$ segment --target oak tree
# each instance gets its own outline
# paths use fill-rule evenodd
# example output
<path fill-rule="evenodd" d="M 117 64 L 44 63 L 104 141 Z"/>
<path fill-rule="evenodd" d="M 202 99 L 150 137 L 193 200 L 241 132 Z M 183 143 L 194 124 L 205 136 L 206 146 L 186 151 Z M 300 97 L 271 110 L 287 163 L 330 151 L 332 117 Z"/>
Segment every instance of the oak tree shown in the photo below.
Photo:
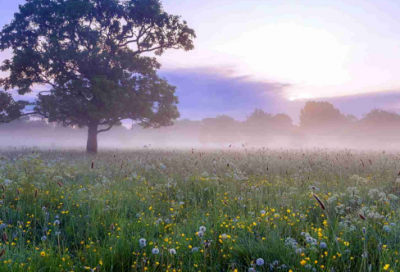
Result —
<path fill-rule="evenodd" d="M 57 122 L 67 126 L 88 127 L 87 152 L 97 153 L 97 135 L 121 124 L 123 119 L 130 119 L 145 127 L 156 127 L 172 125 L 172 121 L 180 117 L 177 107 L 178 99 L 175 94 L 176 88 L 157 75 L 160 65 L 156 58 L 145 53 L 153 52 L 156 56 L 160 56 L 168 49 L 192 50 L 195 33 L 179 16 L 167 14 L 159 0 L 27 0 L 25 4 L 20 6 L 12 22 L 4 27 L 0 34 L 0 50 L 12 49 L 12 58 L 4 61 L 1 70 L 9 73 L 8 77 L 0 79 L 0 86 L 6 90 L 15 89 L 22 95 L 32 92 L 33 85 L 44 85 L 49 86 L 48 90 L 39 92 L 32 112 L 47 118 L 49 122 Z"/>

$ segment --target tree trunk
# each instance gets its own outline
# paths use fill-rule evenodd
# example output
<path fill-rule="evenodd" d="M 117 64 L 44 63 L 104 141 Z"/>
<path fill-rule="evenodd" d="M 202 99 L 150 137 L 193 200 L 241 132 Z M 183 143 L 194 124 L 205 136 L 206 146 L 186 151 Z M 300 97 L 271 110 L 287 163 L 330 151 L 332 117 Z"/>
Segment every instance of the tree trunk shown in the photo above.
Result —
<path fill-rule="evenodd" d="M 96 122 L 92 122 L 94 123 L 90 123 L 88 127 L 88 132 L 87 149 L 87 153 L 93 154 L 97 154 L 98 146 L 97 136 L 98 134 L 98 123 Z"/>

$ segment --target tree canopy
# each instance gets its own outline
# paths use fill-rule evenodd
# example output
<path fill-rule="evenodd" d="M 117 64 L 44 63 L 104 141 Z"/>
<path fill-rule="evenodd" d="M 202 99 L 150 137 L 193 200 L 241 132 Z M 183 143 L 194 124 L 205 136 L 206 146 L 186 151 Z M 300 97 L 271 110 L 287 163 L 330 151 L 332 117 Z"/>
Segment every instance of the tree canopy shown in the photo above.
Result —
<path fill-rule="evenodd" d="M 22 110 L 30 103 L 23 101 L 15 101 L 10 94 L 3 91 L 0 91 L 0 123 L 7 123 L 20 117 L 23 115 Z"/>
<path fill-rule="evenodd" d="M 328 130 L 331 128 L 335 128 L 336 125 L 341 125 L 345 120 L 345 116 L 329 102 L 308 101 L 300 112 L 300 127 L 306 129 Z"/>
<path fill-rule="evenodd" d="M 239 124 L 236 120 L 231 117 L 227 115 L 220 115 L 214 118 L 206 118 L 202 120 L 202 124 L 199 137 L 200 142 L 205 143 L 203 144 L 210 143 L 222 144 L 227 143 L 232 143 L 236 142 L 240 140 L 239 129 Z"/>
<path fill-rule="evenodd" d="M 172 125 L 172 121 L 180 116 L 177 107 L 178 99 L 175 94 L 176 88 L 157 75 L 157 71 L 161 66 L 155 57 L 143 56 L 143 53 L 153 52 L 159 56 L 169 49 L 193 50 L 195 33 L 180 16 L 170 15 L 164 11 L 160 0 L 27 0 L 25 4 L 21 5 L 12 22 L 4 27 L 0 35 L 0 50 L 12 49 L 13 57 L 5 61 L 1 67 L 2 71 L 9 72 L 9 76 L 0 80 L 0 84 L 5 90 L 16 89 L 20 95 L 31 93 L 33 85 L 48 85 L 52 89 L 39 93 L 32 113 L 40 115 L 52 122 L 57 122 L 67 126 L 89 127 L 87 152 L 97 152 L 97 135 L 121 124 L 123 119 L 132 119 L 144 127 L 156 127 Z"/>

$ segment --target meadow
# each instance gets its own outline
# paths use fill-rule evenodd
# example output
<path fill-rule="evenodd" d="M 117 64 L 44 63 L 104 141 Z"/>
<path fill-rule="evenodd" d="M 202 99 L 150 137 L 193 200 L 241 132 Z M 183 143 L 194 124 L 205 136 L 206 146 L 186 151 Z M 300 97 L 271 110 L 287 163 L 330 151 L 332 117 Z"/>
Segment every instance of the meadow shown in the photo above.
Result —
<path fill-rule="evenodd" d="M 79 151 L 0 150 L 0 271 L 166 271 L 171 272 L 196 271 L 283 271 L 287 272 L 314 271 L 400 271 L 399 259 L 400 243 L 399 201 L 400 187 L 400 152 L 313 149 L 303 150 L 275 150 L 232 147 L 218 150 L 166 150 L 145 148 L 129 151 L 105 151 L 93 157 Z"/>

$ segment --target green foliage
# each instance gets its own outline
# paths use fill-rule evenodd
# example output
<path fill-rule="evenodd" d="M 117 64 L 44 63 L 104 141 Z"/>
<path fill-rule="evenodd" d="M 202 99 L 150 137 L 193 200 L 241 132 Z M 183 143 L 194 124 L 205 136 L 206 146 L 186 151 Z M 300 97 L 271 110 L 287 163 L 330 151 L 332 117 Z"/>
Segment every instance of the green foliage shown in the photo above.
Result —
<path fill-rule="evenodd" d="M 8 123 L 22 116 L 22 111 L 29 103 L 25 101 L 14 101 L 14 100 L 10 94 L 3 91 L 0 91 L 0 124 L 4 123 Z"/>
<path fill-rule="evenodd" d="M 99 271 L 103 272 L 122 271 L 236 271 L 245 272 L 252 268 L 258 271 L 287 272 L 330 271 L 399 271 L 398 254 L 400 249 L 399 200 L 400 184 L 396 177 L 400 166 L 397 153 L 313 150 L 283 150 L 205 150 L 182 151 L 141 149 L 134 152 L 106 152 L 93 157 L 74 151 L 55 152 L 3 151 L 0 157 L 0 271 Z M 325 211 L 320 206 L 313 194 L 324 203 Z M 255 265 L 258 258 L 265 260 L 263 265 Z M 140 246 L 140 238 L 146 239 L 146 245 Z M 199 232 L 202 225 L 206 228 L 202 236 Z M 154 248 L 160 249 L 158 254 L 151 253 Z M 169 249 L 175 249 L 177 254 L 171 254 Z M 370 160 L 368 164 L 360 163 Z"/>

